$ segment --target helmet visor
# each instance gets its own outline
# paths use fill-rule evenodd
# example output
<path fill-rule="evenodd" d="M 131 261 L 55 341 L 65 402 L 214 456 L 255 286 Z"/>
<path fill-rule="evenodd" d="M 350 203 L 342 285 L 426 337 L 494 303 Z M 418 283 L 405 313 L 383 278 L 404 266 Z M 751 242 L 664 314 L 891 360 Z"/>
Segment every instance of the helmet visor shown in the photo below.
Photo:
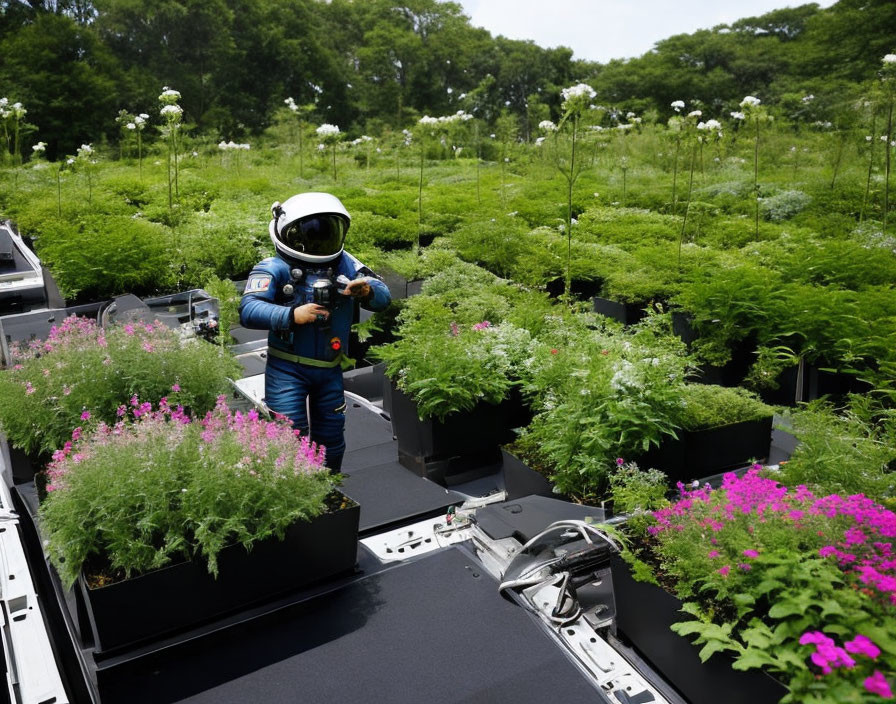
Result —
<path fill-rule="evenodd" d="M 348 224 L 342 216 L 325 214 L 305 217 L 288 224 L 278 235 L 279 240 L 288 247 L 298 252 L 315 256 L 334 256 L 339 253 L 343 246 Z"/>

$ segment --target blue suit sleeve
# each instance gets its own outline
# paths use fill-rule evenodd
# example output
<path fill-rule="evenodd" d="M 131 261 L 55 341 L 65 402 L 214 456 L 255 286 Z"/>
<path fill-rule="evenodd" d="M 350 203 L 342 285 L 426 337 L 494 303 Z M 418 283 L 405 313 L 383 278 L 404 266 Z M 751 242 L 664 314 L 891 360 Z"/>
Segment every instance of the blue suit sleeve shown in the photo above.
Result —
<path fill-rule="evenodd" d="M 292 326 L 291 306 L 280 305 L 274 302 L 276 294 L 283 284 L 283 273 L 277 265 L 277 261 L 273 259 L 265 259 L 252 270 L 239 305 L 240 322 L 244 327 L 252 329 L 287 330 Z"/>
<path fill-rule="evenodd" d="M 384 282 L 371 276 L 368 281 L 371 288 L 372 295 L 364 302 L 363 307 L 372 311 L 381 311 L 387 308 L 391 302 L 391 295 L 389 290 Z"/>
<path fill-rule="evenodd" d="M 361 304 L 363 308 L 376 312 L 381 311 L 387 308 L 391 302 L 391 294 L 386 284 L 381 280 L 367 267 L 351 255 L 345 253 L 346 264 L 350 269 L 350 278 L 367 277 L 371 290 L 371 296 Z"/>

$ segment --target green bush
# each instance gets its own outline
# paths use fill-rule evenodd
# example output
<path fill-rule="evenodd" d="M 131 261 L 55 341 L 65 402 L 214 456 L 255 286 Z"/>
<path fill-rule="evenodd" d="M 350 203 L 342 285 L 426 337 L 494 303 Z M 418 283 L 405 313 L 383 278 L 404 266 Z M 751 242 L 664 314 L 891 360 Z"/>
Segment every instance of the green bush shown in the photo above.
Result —
<path fill-rule="evenodd" d="M 64 297 L 69 298 L 79 297 L 84 300 L 100 300 L 122 293 L 147 294 L 167 289 L 174 282 L 171 261 L 171 232 L 165 227 L 140 218 L 117 216 L 89 216 L 50 232 L 45 232 L 37 242 L 37 253 L 51 271 Z"/>
<path fill-rule="evenodd" d="M 99 329 L 94 321 L 72 316 L 53 329 L 45 342 L 38 340 L 11 350 L 15 365 L 0 375 L 0 425 L 12 445 L 30 452 L 49 451 L 62 447 L 71 437 L 73 429 L 80 425 L 85 411 L 96 421 L 114 424 L 120 411 L 134 398 L 154 403 L 164 396 L 198 414 L 214 407 L 217 395 L 230 389 L 228 379 L 240 376 L 240 365 L 225 349 L 193 338 L 183 339 L 179 331 L 166 328 L 162 323 L 138 323 Z"/>

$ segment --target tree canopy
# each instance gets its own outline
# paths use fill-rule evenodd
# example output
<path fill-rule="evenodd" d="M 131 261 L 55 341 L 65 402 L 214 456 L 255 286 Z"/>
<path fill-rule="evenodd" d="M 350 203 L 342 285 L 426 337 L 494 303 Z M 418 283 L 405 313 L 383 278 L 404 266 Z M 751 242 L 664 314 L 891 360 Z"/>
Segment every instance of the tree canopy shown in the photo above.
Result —
<path fill-rule="evenodd" d="M 831 105 L 875 79 L 882 55 L 896 51 L 896 5 L 890 0 L 841 0 L 826 10 L 812 3 L 664 39 L 641 57 L 602 64 L 574 60 L 569 48 L 544 49 L 529 41 L 511 40 L 472 26 L 458 3 L 435 0 L 7 0 L 0 0 L 0 92 L 11 101 L 22 101 L 52 155 L 70 152 L 81 142 L 119 135 L 114 120 L 119 109 L 152 113 L 163 85 L 180 90 L 186 119 L 200 130 L 228 139 L 267 128 L 287 96 L 314 108 L 308 119 L 339 124 L 345 132 L 400 130 L 424 114 L 445 115 L 463 109 L 492 124 L 504 112 L 517 117 L 520 136 L 528 139 L 539 117 L 559 115 L 559 88 L 583 80 L 597 89 L 596 103 L 619 110 L 652 111 L 661 118 L 670 115 L 669 103 L 679 99 L 720 111 L 732 107 L 746 94 L 761 95 L 764 105 L 789 105 L 796 94 L 810 92 L 822 98 L 818 105 Z"/>

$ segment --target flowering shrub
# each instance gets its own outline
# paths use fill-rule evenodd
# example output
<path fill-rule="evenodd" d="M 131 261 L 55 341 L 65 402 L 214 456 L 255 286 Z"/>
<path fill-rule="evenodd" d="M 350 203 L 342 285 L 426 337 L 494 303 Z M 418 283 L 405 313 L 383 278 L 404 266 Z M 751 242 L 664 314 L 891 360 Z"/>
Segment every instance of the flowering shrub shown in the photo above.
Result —
<path fill-rule="evenodd" d="M 421 419 L 434 416 L 442 421 L 448 414 L 461 410 L 470 410 L 480 401 L 496 404 L 502 401 L 519 376 L 519 368 L 528 353 L 531 337 L 527 331 L 507 322 L 495 325 L 486 320 L 463 328 L 454 321 L 442 333 L 408 337 L 378 349 L 378 356 L 387 363 L 386 374 L 396 380 L 397 387 L 415 399 Z"/>
<path fill-rule="evenodd" d="M 534 347 L 532 359 L 524 365 L 523 389 L 531 397 L 536 416 L 520 437 L 520 449 L 530 462 L 547 470 L 559 491 L 593 499 L 601 495 L 615 457 L 633 455 L 659 443 L 665 435 L 675 435 L 676 420 L 681 412 L 681 398 L 688 364 L 681 342 L 666 331 L 651 328 L 652 322 L 645 323 L 633 332 L 622 332 L 597 320 L 600 316 L 568 316 L 552 319 L 553 326 Z"/>
<path fill-rule="evenodd" d="M 321 514 L 331 483 L 323 465 L 325 449 L 297 436 L 288 423 L 263 421 L 256 412 L 230 414 L 222 396 L 203 418 L 191 418 L 180 405 L 173 409 L 163 397 L 156 409 L 135 397 L 118 409 L 115 424 L 96 423 L 85 411 L 84 425 L 92 425 L 92 432 L 73 431 L 73 440 L 55 452 L 47 470 L 48 494 L 40 509 L 50 557 L 66 585 L 72 584 L 82 570 L 116 580 L 182 560 L 200 556 L 207 560 L 210 573 L 217 575 L 217 555 L 225 546 L 239 542 L 248 548 L 253 542 L 275 535 L 281 538 L 289 524 Z"/>
<path fill-rule="evenodd" d="M 682 598 L 695 598 L 682 609 L 697 619 L 673 626 L 681 635 L 696 634 L 702 660 L 721 650 L 735 653 L 735 669 L 763 667 L 781 676 L 791 691 L 786 701 L 803 702 L 875 701 L 879 696 L 887 696 L 896 666 L 896 640 L 890 627 L 896 614 L 896 556 L 891 543 L 896 534 L 896 515 L 862 495 L 815 495 L 803 485 L 790 489 L 762 475 L 758 465 L 741 477 L 727 474 L 719 491 L 705 487 L 689 492 L 680 484 L 680 500 L 653 513 L 654 523 L 647 527 L 646 557 Z"/>
<path fill-rule="evenodd" d="M 29 452 L 50 451 L 62 447 L 85 410 L 97 421 L 115 423 L 117 408 L 133 396 L 155 402 L 175 390 L 176 401 L 195 413 L 202 413 L 214 407 L 216 396 L 228 388 L 228 377 L 235 378 L 241 373 L 238 362 L 220 347 L 182 336 L 161 323 L 137 323 L 100 329 L 94 320 L 72 316 L 52 328 L 47 339 L 12 346 L 13 367 L 0 374 L 0 425 L 12 444 Z"/>

